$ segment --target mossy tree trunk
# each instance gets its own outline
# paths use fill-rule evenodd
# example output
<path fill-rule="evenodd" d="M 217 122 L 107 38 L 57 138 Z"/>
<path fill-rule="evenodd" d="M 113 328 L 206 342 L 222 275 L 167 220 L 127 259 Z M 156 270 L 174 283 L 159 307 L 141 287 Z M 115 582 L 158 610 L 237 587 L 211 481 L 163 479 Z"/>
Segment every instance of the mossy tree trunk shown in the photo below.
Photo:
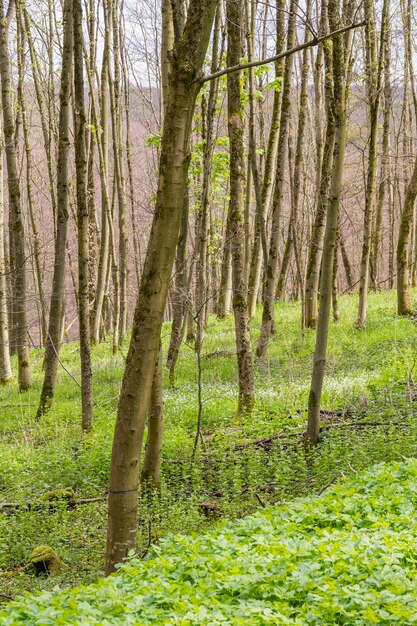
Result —
<path fill-rule="evenodd" d="M 100 88 L 100 122 L 101 132 L 98 140 L 101 144 L 100 174 L 101 190 L 101 226 L 99 259 L 97 273 L 97 280 L 92 318 L 91 333 L 91 341 L 94 345 L 100 342 L 100 330 L 102 326 L 109 260 L 110 219 L 111 220 L 108 191 L 108 145 L 109 123 L 109 108 L 108 57 L 110 49 L 110 30 L 107 1 L 104 0 L 103 10 L 104 20 L 104 36 Z"/>
<path fill-rule="evenodd" d="M 230 225 L 232 260 L 232 280 L 233 302 L 238 367 L 239 395 L 238 414 L 251 412 L 255 401 L 251 345 L 247 296 L 244 266 L 244 197 L 245 175 L 244 136 L 245 124 L 241 88 L 241 72 L 234 72 L 227 75 L 228 112 L 228 130 L 230 142 L 230 194 L 228 218 Z M 227 65 L 231 67 L 238 64 L 244 53 L 244 0 L 228 0 L 226 5 L 228 42 L 227 49 Z"/>
<path fill-rule="evenodd" d="M 372 235 L 372 230 L 376 197 L 376 187 L 378 160 L 378 139 L 379 111 L 381 78 L 383 65 L 382 60 L 378 55 L 378 48 L 376 26 L 375 9 L 373 0 L 365 0 L 364 7 L 366 23 L 365 30 L 365 55 L 366 75 L 369 109 L 370 130 L 368 160 L 368 167 L 366 183 L 363 240 L 360 273 L 358 315 L 356 324 L 358 328 L 364 328 L 366 321 L 370 267 L 370 262 Z M 383 29 L 387 19 L 383 19 Z M 379 53 L 382 54 L 382 45 Z"/>
<path fill-rule="evenodd" d="M 200 88 L 199 77 L 209 41 L 215 9 L 215 1 L 191 0 L 188 6 L 187 18 L 183 31 L 176 34 L 170 71 L 166 113 L 161 146 L 155 211 L 140 285 L 118 408 L 111 462 L 108 504 L 108 519 L 106 573 L 114 571 L 115 564 L 121 562 L 136 545 L 139 470 L 144 430 L 168 290 L 179 232 L 189 165 L 189 141 L 196 97 Z"/>
<path fill-rule="evenodd" d="M 306 47 L 302 55 L 300 92 L 298 114 L 297 139 L 294 166 L 294 171 L 291 198 L 291 210 L 284 252 L 277 287 L 276 297 L 281 300 L 285 295 L 285 291 L 287 276 L 294 244 L 293 233 L 297 232 L 297 224 L 299 208 L 300 192 L 302 189 L 302 172 L 304 148 L 304 140 L 308 109 L 308 101 L 309 51 Z M 308 0 L 306 8 L 306 19 L 308 25 L 311 15 L 311 2 Z M 305 31 L 304 42 L 308 41 L 310 34 L 308 26 L 306 26 Z"/>
<path fill-rule="evenodd" d="M 263 303 L 262 322 L 256 353 L 259 358 L 266 354 L 273 323 L 276 287 L 278 275 L 280 230 L 283 199 L 285 170 L 287 161 L 288 143 L 288 133 L 291 110 L 291 87 L 294 59 L 294 54 L 286 57 L 283 80 L 280 124 L 277 157 L 276 176 L 272 207 L 272 220 L 267 263 L 264 270 Z M 291 49 L 294 45 L 295 37 L 295 28 L 296 6 L 295 0 L 291 0 L 288 23 L 287 44 L 287 49 Z"/>
<path fill-rule="evenodd" d="M 78 304 L 81 368 L 81 374 L 82 426 L 85 431 L 92 427 L 92 377 L 90 343 L 89 287 L 89 220 L 86 187 L 87 179 L 86 144 L 85 140 L 86 124 L 83 61 L 82 7 L 81 0 L 73 0 L 73 50 L 74 96 L 74 138 L 76 181 L 78 258 Z"/>
<path fill-rule="evenodd" d="M 407 315 L 412 313 L 410 278 L 410 253 L 409 249 L 412 221 L 417 193 L 417 158 L 415 161 L 413 172 L 406 191 L 399 229 L 397 249 L 397 309 L 399 315 Z"/>
<path fill-rule="evenodd" d="M 3 117 L 3 128 L 7 169 L 10 223 L 11 227 L 14 262 L 13 301 L 13 316 L 15 324 L 15 338 L 17 347 L 18 363 L 18 379 L 20 391 L 24 391 L 30 388 L 30 374 L 28 338 L 26 279 L 26 259 L 24 221 L 22 213 L 20 184 L 15 141 L 15 112 L 12 100 L 12 91 L 11 70 L 8 46 L 8 19 L 5 14 L 3 0 L 0 0 L 0 71 Z"/>
<path fill-rule="evenodd" d="M 332 43 L 332 66 L 327 68 L 327 73 L 332 77 L 335 133 L 333 164 L 329 201 L 327 210 L 320 283 L 320 300 L 312 376 L 308 402 L 308 418 L 306 434 L 306 442 L 310 444 L 317 444 L 320 428 L 320 407 L 326 360 L 329 324 L 332 299 L 332 290 L 334 263 L 338 232 L 340 199 L 343 175 L 346 137 L 346 85 L 347 75 L 345 67 L 348 55 L 345 50 L 350 50 L 352 36 L 350 32 L 346 37 L 340 35 L 333 38 Z M 329 22 L 331 30 L 335 30 L 340 27 L 339 6 L 339 0 L 329 0 L 328 7 Z"/>
<path fill-rule="evenodd" d="M 275 63 L 275 76 L 276 86 L 274 90 L 273 105 L 265 161 L 261 190 L 262 214 L 264 224 L 268 216 L 274 184 L 276 168 L 282 98 L 282 82 L 285 65 L 285 60 L 281 59 Z M 255 232 L 250 265 L 248 283 L 249 316 L 253 318 L 256 312 L 262 265 L 262 259 L 265 264 L 268 259 L 264 258 L 262 242 L 262 222 L 256 218 L 255 225 Z M 276 4 L 276 50 L 277 54 L 284 50 L 285 42 L 285 0 L 279 0 Z"/>
<path fill-rule="evenodd" d="M 61 73 L 59 126 L 57 172 L 57 195 L 55 253 L 48 329 L 46 342 L 44 366 L 45 372 L 39 405 L 37 413 L 38 417 L 44 413 L 50 406 L 54 398 L 61 341 L 62 312 L 64 307 L 65 289 L 67 229 L 68 223 L 68 165 L 70 142 L 69 129 L 72 65 L 73 32 L 72 15 L 72 0 L 66 0 L 64 7 L 64 27 L 63 50 Z"/>
<path fill-rule="evenodd" d="M 2 139 L 0 142 L 0 383 L 5 384 L 11 381 L 13 376 L 11 366 L 9 343 L 9 325 L 8 318 L 7 295 L 6 267 L 5 250 L 5 232 L 4 209 L 4 176 L 3 169 L 4 147 Z"/>
<path fill-rule="evenodd" d="M 383 17 L 384 25 L 384 29 L 381 35 L 381 54 L 383 58 L 383 72 L 384 76 L 383 99 L 383 120 L 382 143 L 380 173 L 372 244 L 370 264 L 370 275 L 372 290 L 378 291 L 378 284 L 383 222 L 383 213 L 385 200 L 390 187 L 390 133 L 392 105 L 391 65 L 390 30 L 390 0 L 384 0 Z"/>
<path fill-rule="evenodd" d="M 317 134 L 317 166 L 320 170 L 321 175 L 317 174 L 318 193 L 317 198 L 317 206 L 309 245 L 306 269 L 305 290 L 305 306 L 304 321 L 306 328 L 315 328 L 317 324 L 319 286 L 324 234 L 333 161 L 334 139 L 335 133 L 333 103 L 332 64 L 332 43 L 324 42 L 322 46 L 326 67 L 324 83 L 326 111 L 326 128 L 324 145 L 321 144 L 321 134 Z M 322 0 L 321 14 L 320 33 L 328 32 L 327 0 Z M 316 65 L 316 70 L 321 72 L 321 66 Z M 317 77 L 316 82 L 320 88 L 321 82 Z"/>

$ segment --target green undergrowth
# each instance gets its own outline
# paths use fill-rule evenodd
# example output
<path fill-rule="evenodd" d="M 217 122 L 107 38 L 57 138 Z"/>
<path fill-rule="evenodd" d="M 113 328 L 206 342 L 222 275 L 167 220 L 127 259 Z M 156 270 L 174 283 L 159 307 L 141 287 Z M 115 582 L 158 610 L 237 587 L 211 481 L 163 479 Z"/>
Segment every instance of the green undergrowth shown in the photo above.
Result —
<path fill-rule="evenodd" d="M 307 457 L 300 440 L 305 423 L 315 331 L 300 332 L 300 303 L 283 303 L 276 306 L 276 331 L 265 359 L 255 361 L 257 404 L 252 417 L 236 421 L 237 372 L 232 318 L 222 321 L 211 317 L 205 336 L 202 363 L 202 440 L 193 465 L 191 459 L 197 419 L 197 364 L 195 352 L 187 346 L 182 347 L 174 388 L 170 388 L 164 371 L 165 436 L 161 490 L 151 499 L 144 494 L 139 513 L 138 555 L 146 555 L 152 542 L 158 545 L 168 533 L 193 533 L 207 531 L 223 518 L 236 519 L 252 513 L 264 504 L 276 504 L 316 492 L 343 471 L 346 476 L 375 463 L 417 456 L 417 389 L 407 382 L 417 377 L 416 325 L 412 319 L 395 316 L 395 292 L 370 294 L 368 321 L 365 331 L 354 330 L 358 297 L 349 295 L 340 299 L 341 322 L 331 326 L 323 405 L 328 410 L 348 411 L 348 417 L 327 420 L 317 450 Z M 73 507 L 64 498 L 55 500 L 52 507 L 40 506 L 48 492 L 72 488 L 74 500 L 105 497 L 108 481 L 110 454 L 121 377 L 128 346 L 127 340 L 116 357 L 111 356 L 111 341 L 93 348 L 95 419 L 92 433 L 81 432 L 78 344 L 69 342 L 62 349 L 62 362 L 67 371 L 60 369 L 56 399 L 53 409 L 39 421 L 35 418 L 42 380 L 42 350 L 32 350 L 33 388 L 25 394 L 18 394 L 15 383 L 0 390 L 0 603 L 27 591 L 39 591 L 94 582 L 103 575 L 106 522 L 106 499 Z M 55 577 L 35 576 L 26 565 L 35 546 L 50 545 L 68 567 Z M 260 311 L 252 323 L 252 337 L 255 346 L 260 325 Z M 170 330 L 169 323 L 163 328 L 163 347 L 166 352 Z M 277 433 L 286 434 L 266 444 L 252 444 Z M 2 503 L 19 503 L 19 508 L 1 508 Z"/>
<path fill-rule="evenodd" d="M 417 460 L 410 459 L 399 463 L 378 465 L 347 480 L 341 477 L 337 486 L 332 486 L 321 495 L 299 498 L 286 505 L 271 507 L 239 521 L 221 523 L 208 534 L 171 534 L 159 543 L 144 560 L 132 559 L 115 575 L 96 584 L 62 592 L 46 592 L 39 596 L 30 596 L 0 612 L 0 621 L 3 626 L 78 624 L 107 626 L 120 624 L 128 625 L 165 624 L 215 626 L 225 624 L 265 625 L 269 624 L 328 625 L 417 624 L 417 523 L 415 514 L 417 503 Z"/>

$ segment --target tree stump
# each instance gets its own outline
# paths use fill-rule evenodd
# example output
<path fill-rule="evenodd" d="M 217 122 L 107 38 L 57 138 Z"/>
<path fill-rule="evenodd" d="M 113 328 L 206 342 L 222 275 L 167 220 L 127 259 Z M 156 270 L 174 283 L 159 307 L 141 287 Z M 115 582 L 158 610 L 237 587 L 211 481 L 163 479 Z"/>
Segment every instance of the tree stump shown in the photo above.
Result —
<path fill-rule="evenodd" d="M 37 576 L 44 574 L 48 576 L 53 576 L 59 573 L 68 566 L 61 560 L 54 550 L 49 546 L 45 545 L 36 547 L 32 552 L 30 557 L 29 562 L 35 569 Z"/>

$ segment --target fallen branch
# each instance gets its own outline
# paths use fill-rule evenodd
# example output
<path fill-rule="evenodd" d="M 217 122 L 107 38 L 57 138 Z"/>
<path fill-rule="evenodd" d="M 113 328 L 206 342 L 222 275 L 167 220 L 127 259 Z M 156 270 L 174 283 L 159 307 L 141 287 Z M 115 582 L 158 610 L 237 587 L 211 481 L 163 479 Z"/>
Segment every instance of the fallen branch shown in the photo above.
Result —
<path fill-rule="evenodd" d="M 327 423 L 320 427 L 320 433 L 336 428 L 355 428 L 362 429 L 362 428 L 383 426 L 387 427 L 394 426 L 406 426 L 408 422 L 400 421 L 378 421 L 374 422 L 354 420 L 345 422 Z M 271 435 L 265 438 L 236 445 L 234 450 L 240 450 L 245 449 L 251 446 L 259 446 L 265 450 L 269 449 L 274 441 L 279 440 L 291 439 L 297 437 L 299 438 L 299 442 L 302 442 L 305 434 L 304 431 L 289 432 L 283 431 L 282 432 Z M 348 416 L 337 411 L 327 411 L 321 411 L 321 413 L 325 412 L 328 416 L 323 416 L 323 420 L 330 419 L 340 419 Z"/>
<path fill-rule="evenodd" d="M 263 508 L 266 508 L 266 504 L 265 503 L 261 498 L 258 493 L 255 493 L 255 495 L 257 499 Z"/>
<path fill-rule="evenodd" d="M 235 356 L 236 353 L 231 351 L 217 349 L 213 352 L 207 353 L 202 355 L 201 359 L 207 359 L 215 357 L 231 357 Z"/>
<path fill-rule="evenodd" d="M 318 497 L 319 496 L 327 489 L 334 484 L 335 484 L 340 475 L 335 475 L 331 480 L 320 489 L 317 493 Z"/>
<path fill-rule="evenodd" d="M 2 509 L 7 511 L 7 512 L 20 509 L 27 510 L 46 508 L 54 508 L 65 502 L 65 504 L 67 509 L 71 509 L 81 505 L 97 502 L 105 501 L 107 499 L 107 495 L 93 498 L 85 498 L 77 500 L 73 499 L 61 499 L 53 501 L 44 501 L 40 500 L 36 502 L 6 502 L 0 503 L 0 514 Z"/>
<path fill-rule="evenodd" d="M 263 448 L 267 448 L 270 443 L 276 440 L 281 439 L 295 437 L 299 437 L 301 433 L 298 431 L 294 432 L 290 432 L 282 431 L 282 432 L 268 436 L 268 437 L 254 441 L 250 441 L 242 444 L 238 444 L 235 446 L 235 450 L 245 449 L 251 446 L 258 446 Z"/>

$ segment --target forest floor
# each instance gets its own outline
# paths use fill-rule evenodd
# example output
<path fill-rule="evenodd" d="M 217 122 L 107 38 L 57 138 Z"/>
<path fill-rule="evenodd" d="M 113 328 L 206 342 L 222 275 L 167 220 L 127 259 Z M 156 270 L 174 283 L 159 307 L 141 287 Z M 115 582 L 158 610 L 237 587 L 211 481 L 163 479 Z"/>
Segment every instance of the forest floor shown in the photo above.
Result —
<path fill-rule="evenodd" d="M 315 332 L 300 332 L 300 303 L 277 304 L 275 333 L 266 359 L 255 360 L 257 403 L 253 416 L 242 423 L 235 420 L 237 386 L 233 318 L 221 322 L 211 317 L 204 342 L 202 364 L 202 440 L 194 464 L 190 460 L 196 431 L 198 385 L 196 355 L 192 349 L 183 345 L 174 388 L 170 388 L 164 371 L 165 429 L 163 476 L 160 493 L 150 501 L 144 498 L 141 509 L 138 555 L 147 554 L 150 542 L 156 542 L 169 533 L 200 533 L 217 524 L 220 518 L 239 518 L 268 504 L 279 504 L 298 496 L 318 493 L 329 484 L 376 463 L 417 456 L 417 382 L 414 389 L 413 375 L 417 381 L 417 330 L 413 318 L 398 318 L 395 313 L 395 292 L 370 294 L 367 330 L 354 330 L 357 296 L 345 296 L 340 299 L 340 322 L 331 326 L 326 380 L 322 406 L 330 412 L 324 415 L 320 445 L 315 453 L 307 456 L 300 440 L 304 428 Z M 116 357 L 112 356 L 110 342 L 93 348 L 95 416 L 93 431 L 87 434 L 81 432 L 79 389 L 74 379 L 79 379 L 78 344 L 66 344 L 62 351 L 62 361 L 71 376 L 61 368 L 55 405 L 48 415 L 37 421 L 35 417 L 42 380 L 42 350 L 32 350 L 34 387 L 20 396 L 15 383 L 0 390 L 0 602 L 27 592 L 90 583 L 103 576 L 106 517 L 106 494 L 110 454 L 119 389 L 127 343 Z M 57 577 L 45 578 L 24 567 L 34 547 L 45 544 L 52 546 L 68 567 Z M 45 492 L 71 487 L 75 494 L 69 500 L 96 500 L 75 505 L 64 499 L 45 506 Z M 260 311 L 252 323 L 252 338 L 255 346 L 260 326 Z M 169 339 L 169 325 L 164 326 L 164 349 Z"/>

